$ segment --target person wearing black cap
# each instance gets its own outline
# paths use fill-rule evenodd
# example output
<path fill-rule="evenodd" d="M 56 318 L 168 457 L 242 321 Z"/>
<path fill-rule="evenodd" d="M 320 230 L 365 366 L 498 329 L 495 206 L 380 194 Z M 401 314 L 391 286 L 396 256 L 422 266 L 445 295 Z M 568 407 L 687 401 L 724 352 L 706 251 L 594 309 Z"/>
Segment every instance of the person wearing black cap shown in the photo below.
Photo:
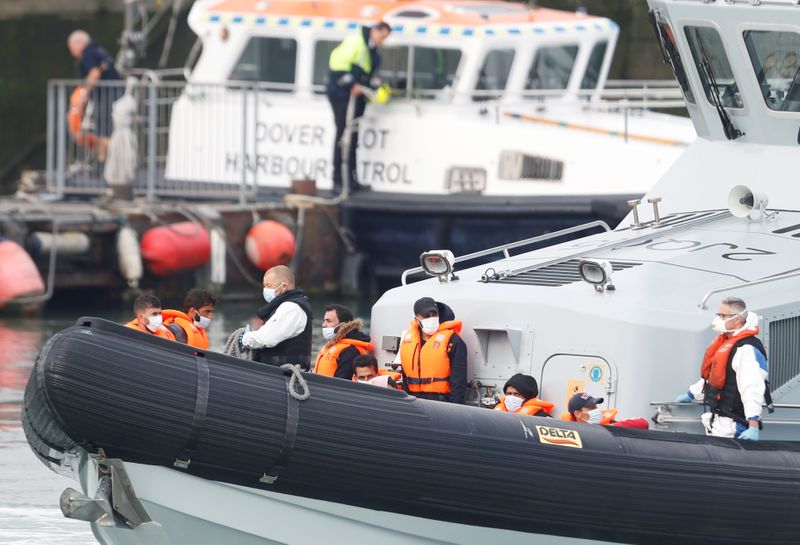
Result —
<path fill-rule="evenodd" d="M 617 413 L 617 409 L 609 409 L 603 410 L 596 407 L 604 402 L 604 398 L 595 398 L 584 392 L 580 392 L 573 395 L 570 399 L 568 405 L 568 414 L 563 416 L 562 419 L 577 422 L 643 429 L 648 429 L 648 422 L 643 418 L 636 418 L 619 421 L 615 420 Z"/>
<path fill-rule="evenodd" d="M 508 379 L 503 389 L 504 395 L 500 397 L 500 401 L 493 409 L 499 411 L 533 416 L 550 417 L 554 404 L 537 398 L 538 394 L 538 384 L 534 377 L 518 373 Z"/>
<path fill-rule="evenodd" d="M 404 390 L 413 395 L 420 398 L 457 403 L 463 403 L 467 390 L 467 352 L 466 345 L 459 335 L 462 323 L 456 320 L 453 310 L 447 305 L 428 297 L 423 297 L 415 302 L 413 309 L 415 316 L 408 330 L 403 332 L 398 357 L 402 373 Z"/>

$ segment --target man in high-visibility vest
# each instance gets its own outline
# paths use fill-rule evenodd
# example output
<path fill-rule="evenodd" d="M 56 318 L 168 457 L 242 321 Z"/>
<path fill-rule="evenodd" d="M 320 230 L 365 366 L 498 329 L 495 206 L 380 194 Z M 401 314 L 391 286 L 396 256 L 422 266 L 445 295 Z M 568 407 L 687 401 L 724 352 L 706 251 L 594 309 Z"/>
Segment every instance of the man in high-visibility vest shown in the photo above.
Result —
<path fill-rule="evenodd" d="M 326 92 L 333 111 L 336 130 L 334 142 L 333 165 L 333 188 L 336 193 L 341 192 L 343 183 L 341 139 L 348 121 L 348 106 L 352 96 L 354 100 L 353 119 L 361 117 L 365 111 L 366 103 L 364 89 L 369 88 L 372 77 L 378 67 L 380 59 L 378 49 L 391 32 L 391 27 L 386 22 L 380 22 L 370 27 L 362 27 L 359 32 L 348 37 L 339 44 L 332 52 L 329 59 L 329 71 Z M 358 130 L 351 132 L 350 144 L 348 152 L 348 167 L 351 192 L 363 189 L 357 178 L 356 150 L 358 138 Z"/>

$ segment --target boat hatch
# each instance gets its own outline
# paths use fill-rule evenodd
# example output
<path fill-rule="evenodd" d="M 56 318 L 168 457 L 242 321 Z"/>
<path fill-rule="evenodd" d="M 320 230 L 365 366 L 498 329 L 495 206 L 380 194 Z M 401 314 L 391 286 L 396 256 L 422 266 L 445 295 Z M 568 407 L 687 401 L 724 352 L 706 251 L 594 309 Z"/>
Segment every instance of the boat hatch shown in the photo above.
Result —
<path fill-rule="evenodd" d="M 603 403 L 598 404 L 598 408 L 605 409 L 615 407 L 614 400 L 616 377 L 616 371 L 613 365 L 606 359 L 598 355 L 584 354 L 554 354 L 548 358 L 543 367 L 540 383 L 540 392 L 541 398 L 555 403 L 557 411 L 566 411 L 569 399 L 576 393 L 585 392 L 598 399 L 603 397 Z M 551 414 L 558 415 L 555 411 Z"/>
<path fill-rule="evenodd" d="M 547 287 L 558 287 L 580 281 L 579 264 L 579 259 L 570 259 L 565 261 L 549 265 L 541 268 L 517 272 L 501 278 L 488 278 L 487 282 L 492 283 L 517 284 Z M 641 265 L 641 262 L 618 261 L 611 261 L 614 273 Z"/>

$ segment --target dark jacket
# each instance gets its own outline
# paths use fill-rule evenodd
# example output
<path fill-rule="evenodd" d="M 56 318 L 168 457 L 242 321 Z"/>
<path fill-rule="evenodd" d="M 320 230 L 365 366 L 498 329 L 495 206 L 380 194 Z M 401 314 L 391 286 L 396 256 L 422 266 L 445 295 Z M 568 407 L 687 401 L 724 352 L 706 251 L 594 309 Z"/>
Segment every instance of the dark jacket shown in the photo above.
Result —
<path fill-rule="evenodd" d="M 450 348 L 448 352 L 448 357 L 450 361 L 450 394 L 417 393 L 412 394 L 419 398 L 463 404 L 468 389 L 467 372 L 467 348 L 465 343 L 458 334 L 454 333 L 450 339 Z M 446 304 L 437 301 L 440 323 L 455 320 L 454 310 Z M 404 377 L 404 389 L 408 392 L 405 376 Z"/>
<path fill-rule="evenodd" d="M 370 342 L 370 337 L 360 330 L 364 323 L 359 318 L 352 321 L 343 323 L 337 328 L 336 334 L 330 344 L 334 344 L 345 338 L 366 342 Z M 361 354 L 355 346 L 349 346 L 340 353 L 337 361 L 338 366 L 334 376 L 341 379 L 351 380 L 354 374 L 354 370 L 352 365 L 354 358 Z"/>
<path fill-rule="evenodd" d="M 257 349 L 254 354 L 254 360 L 260 362 L 279 366 L 285 363 L 300 364 L 303 369 L 307 371 L 310 369 L 311 352 L 312 346 L 313 317 L 309 300 L 300 289 L 293 289 L 282 294 L 266 305 L 258 309 L 257 313 L 260 318 L 266 322 L 277 310 L 280 305 L 285 302 L 291 302 L 297 304 L 304 312 L 307 318 L 305 328 L 299 335 L 285 340 L 273 347 Z"/>

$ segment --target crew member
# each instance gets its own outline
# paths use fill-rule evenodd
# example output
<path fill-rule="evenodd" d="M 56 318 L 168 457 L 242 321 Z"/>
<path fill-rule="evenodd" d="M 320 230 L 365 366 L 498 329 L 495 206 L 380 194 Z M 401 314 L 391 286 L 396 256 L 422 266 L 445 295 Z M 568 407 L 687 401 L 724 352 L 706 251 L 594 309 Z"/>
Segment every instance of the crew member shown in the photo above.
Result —
<path fill-rule="evenodd" d="M 705 352 L 700 371 L 701 379 L 690 386 L 688 392 L 677 397 L 677 402 L 690 402 L 695 399 L 701 399 L 709 410 L 701 416 L 707 434 L 749 440 L 758 440 L 761 423 L 762 406 L 766 398 L 771 403 L 767 382 L 768 366 L 765 349 L 762 342 L 755 336 L 759 333 L 757 314 L 747 311 L 744 300 L 736 297 L 726 297 L 722 302 L 711 326 L 718 335 Z"/>
<path fill-rule="evenodd" d="M 353 370 L 354 368 L 353 381 L 362 382 L 386 388 L 395 388 L 399 389 L 398 385 L 401 380 L 401 374 L 379 369 L 377 359 L 369 353 L 355 357 L 353 361 Z"/>
<path fill-rule="evenodd" d="M 268 269 L 263 278 L 263 297 L 267 304 L 257 311 L 259 318 L 265 322 L 256 330 L 243 333 L 240 339 L 241 346 L 255 350 L 253 360 L 279 366 L 287 363 L 300 365 L 303 370 L 309 371 L 312 340 L 312 316 L 310 302 L 301 289 L 296 288 L 294 275 L 288 267 L 281 265 Z"/>
<path fill-rule="evenodd" d="M 534 377 L 518 373 L 508 379 L 503 388 L 504 396 L 500 396 L 500 401 L 494 408 L 494 410 L 532 416 L 550 417 L 554 404 L 537 398 L 538 394 L 538 384 Z"/>
<path fill-rule="evenodd" d="M 135 299 L 133 307 L 135 318 L 126 324 L 126 326 L 146 334 L 155 335 L 174 342 L 175 337 L 167 328 L 162 325 L 162 313 L 161 302 L 155 295 L 143 294 Z"/>
<path fill-rule="evenodd" d="M 353 376 L 352 360 L 356 357 L 373 351 L 369 336 L 362 332 L 363 322 L 359 319 L 355 319 L 351 311 L 345 306 L 334 304 L 326 307 L 322 325 L 322 333 L 326 343 L 320 351 L 316 359 L 314 372 L 318 374 L 351 380 Z"/>
<path fill-rule="evenodd" d="M 209 349 L 209 343 L 207 329 L 212 321 L 217 300 L 213 292 L 200 288 L 192 288 L 186 294 L 183 304 L 183 311 L 169 309 L 162 311 L 163 323 L 173 334 L 178 341 L 200 349 Z"/>
<path fill-rule="evenodd" d="M 340 144 L 348 119 L 348 108 L 351 98 L 354 102 L 352 119 L 361 117 L 364 113 L 366 105 L 363 89 L 370 86 L 371 80 L 379 65 L 378 49 L 389 35 L 392 29 L 386 22 L 380 22 L 371 27 L 362 27 L 358 33 L 347 37 L 332 51 L 329 60 L 329 71 L 326 90 L 333 112 L 336 129 L 334 142 L 333 163 L 333 190 L 338 193 L 342 191 L 342 150 Z M 356 150 L 358 142 L 358 131 L 354 130 L 351 134 L 348 156 L 348 164 L 350 191 L 357 191 L 363 188 L 357 178 L 357 169 Z"/>
<path fill-rule="evenodd" d="M 97 137 L 97 154 L 99 162 L 104 162 L 106 158 L 109 140 L 112 129 L 111 109 L 113 102 L 121 96 L 124 90 L 121 86 L 117 87 L 100 87 L 96 85 L 100 81 L 113 81 L 121 79 L 115 67 L 112 57 L 99 45 L 92 41 L 88 33 L 82 30 L 76 30 L 68 36 L 67 45 L 70 54 L 79 61 L 78 72 L 80 78 L 85 80 L 85 102 L 91 97 L 94 103 L 93 116 L 93 132 Z M 85 112 L 86 103 L 82 107 Z"/>
<path fill-rule="evenodd" d="M 595 398 L 584 392 L 580 392 L 573 395 L 568 402 L 568 413 L 562 417 L 562 419 L 581 423 L 608 425 L 622 427 L 642 429 L 648 429 L 649 425 L 646 419 L 642 418 L 636 418 L 616 421 L 617 409 L 610 409 L 602 410 L 596 406 L 604 402 L 604 398 Z"/>
<path fill-rule="evenodd" d="M 409 329 L 403 332 L 400 348 L 396 361 L 401 364 L 404 389 L 410 394 L 420 398 L 459 403 L 463 403 L 467 390 L 467 346 L 457 333 L 461 330 L 462 323 L 455 320 L 454 312 L 447 304 L 437 302 L 428 296 L 415 301 L 414 308 L 415 317 Z"/>

